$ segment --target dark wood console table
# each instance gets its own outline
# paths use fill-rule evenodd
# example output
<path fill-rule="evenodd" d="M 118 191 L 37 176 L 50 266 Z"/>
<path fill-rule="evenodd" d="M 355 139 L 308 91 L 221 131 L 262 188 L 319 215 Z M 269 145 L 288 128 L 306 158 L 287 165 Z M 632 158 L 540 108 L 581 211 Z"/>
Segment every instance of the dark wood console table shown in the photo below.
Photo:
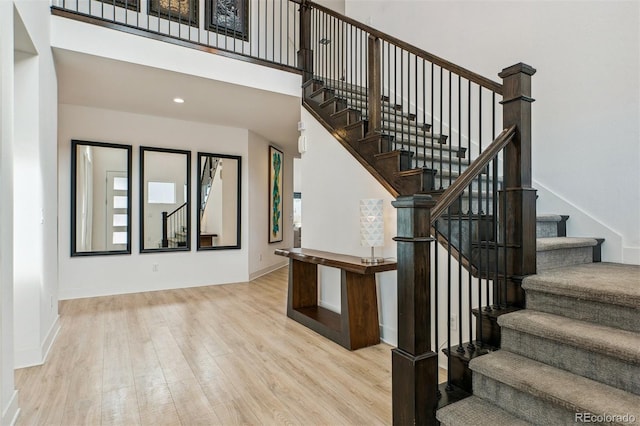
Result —
<path fill-rule="evenodd" d="M 375 273 L 397 269 L 396 261 L 386 261 L 375 265 L 362 263 L 360 257 L 339 254 L 308 249 L 277 249 L 275 254 L 290 258 L 287 309 L 287 316 L 350 350 L 378 344 L 380 339 L 375 277 Z M 317 265 L 339 268 L 341 272 L 341 315 L 318 305 L 318 280 Z"/>

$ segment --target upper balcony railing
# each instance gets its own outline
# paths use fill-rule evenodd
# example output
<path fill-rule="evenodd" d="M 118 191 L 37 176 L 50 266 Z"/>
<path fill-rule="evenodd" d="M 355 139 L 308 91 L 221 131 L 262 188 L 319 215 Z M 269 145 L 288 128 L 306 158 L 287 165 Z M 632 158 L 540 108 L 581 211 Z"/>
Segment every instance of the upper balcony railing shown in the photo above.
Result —
<path fill-rule="evenodd" d="M 299 49 L 299 32 L 300 18 L 298 1 L 288 0 L 53 0 L 52 10 L 55 14 L 167 41 L 245 60 L 264 62 L 268 65 L 297 71 L 297 53 Z"/>

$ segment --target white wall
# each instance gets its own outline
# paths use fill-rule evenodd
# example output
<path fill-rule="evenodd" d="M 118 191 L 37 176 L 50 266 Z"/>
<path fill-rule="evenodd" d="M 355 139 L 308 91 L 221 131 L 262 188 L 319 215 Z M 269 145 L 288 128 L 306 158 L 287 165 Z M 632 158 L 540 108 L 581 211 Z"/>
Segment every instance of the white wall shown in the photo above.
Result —
<path fill-rule="evenodd" d="M 503 68 L 518 62 L 528 63 L 539 71 L 533 77 L 533 149 L 534 185 L 541 188 L 537 211 L 572 215 L 567 229 L 571 235 L 606 237 L 602 256 L 607 260 L 640 263 L 640 69 L 640 3 L 636 1 L 517 1 L 397 1 L 393 2 L 346 0 L 347 15 L 499 82 L 497 73 Z"/>
<path fill-rule="evenodd" d="M 197 181 L 197 152 L 239 155 L 245 160 L 248 156 L 248 130 L 135 114 L 71 105 L 59 105 L 59 226 L 60 298 L 63 299 L 194 286 L 247 281 L 249 277 L 248 267 L 249 237 L 253 224 L 249 222 L 248 208 L 243 208 L 241 250 L 196 251 L 196 210 L 195 201 L 192 206 L 191 252 L 156 253 L 139 254 L 139 145 L 165 148 L 186 149 L 192 151 L 192 199 L 196 201 Z M 127 144 L 133 145 L 133 170 L 132 255 L 70 258 L 69 224 L 70 210 L 70 139 Z M 243 185 L 242 192 L 243 207 L 249 205 L 249 198 L 266 199 L 266 193 L 250 192 L 248 185 Z M 250 168 L 243 166 L 242 177 L 244 183 L 248 181 Z M 151 271 L 157 263 L 159 272 Z"/>
<path fill-rule="evenodd" d="M 2 201 L 0 205 L 0 341 L 0 412 L 2 416 L 0 421 L 3 425 L 11 423 L 18 413 L 17 396 L 14 379 L 13 304 L 13 160 L 13 121 L 14 111 L 13 107 L 14 89 L 14 37 L 13 4 L 9 2 L 0 2 L 0 194 Z"/>
<path fill-rule="evenodd" d="M 297 97 L 300 96 L 299 83 L 300 77 L 296 74 L 283 72 L 279 70 L 229 58 L 164 42 L 59 17 L 52 17 L 52 46 L 58 48 L 157 68 L 239 85 Z M 256 78 L 256 73 L 260 73 L 260 78 Z"/>
<path fill-rule="evenodd" d="M 345 14 L 345 0 L 317 0 L 316 3 L 317 3 L 328 8 L 333 10 L 341 14 Z"/>
<path fill-rule="evenodd" d="M 49 160 L 57 157 L 56 130 L 57 85 L 52 55 L 50 48 L 49 3 L 45 1 L 15 1 L 16 49 L 28 51 L 28 55 L 16 52 L 15 70 L 14 125 L 14 209 L 16 213 L 14 224 L 14 261 L 15 367 L 42 364 L 58 330 L 57 287 L 57 266 L 56 187 L 57 163 Z"/>
<path fill-rule="evenodd" d="M 249 241 L 249 272 L 252 279 L 288 264 L 288 259 L 274 254 L 275 250 L 279 248 L 289 248 L 293 246 L 293 156 L 288 152 L 284 151 L 283 169 L 283 190 L 282 194 L 283 224 L 283 242 L 268 244 L 269 222 L 268 210 L 269 172 L 269 148 L 270 142 L 257 134 L 249 131 L 249 152 L 247 166 L 251 171 L 248 182 L 249 190 L 253 195 L 247 208 L 250 215 L 250 221 L 254 227 L 250 232 Z"/>
<path fill-rule="evenodd" d="M 384 248 L 376 248 L 376 255 L 394 259 L 396 255 L 396 245 L 392 239 L 396 234 L 396 210 L 390 204 L 394 199 L 352 155 L 302 107 L 301 116 L 307 127 L 307 150 L 298 162 L 301 169 L 301 185 L 304 189 L 302 216 L 303 229 L 302 238 L 302 247 L 357 256 L 370 256 L 370 248 L 360 246 L 359 222 L 359 200 L 369 198 L 384 199 L 385 243 Z M 382 339 L 392 344 L 396 343 L 397 312 L 396 271 L 377 274 L 379 313 Z M 334 268 L 320 268 L 320 304 L 334 311 L 340 311 L 340 277 L 339 270 Z"/>

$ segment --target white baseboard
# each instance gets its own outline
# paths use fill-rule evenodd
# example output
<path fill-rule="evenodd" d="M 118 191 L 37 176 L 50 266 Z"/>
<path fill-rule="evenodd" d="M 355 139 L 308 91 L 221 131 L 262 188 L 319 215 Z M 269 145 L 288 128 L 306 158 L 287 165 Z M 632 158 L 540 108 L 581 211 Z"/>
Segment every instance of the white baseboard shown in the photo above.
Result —
<path fill-rule="evenodd" d="M 289 262 L 287 258 L 281 262 L 278 262 L 278 263 L 262 269 L 254 272 L 249 275 L 249 281 L 251 281 L 260 277 L 264 275 L 268 274 L 288 265 Z"/>
<path fill-rule="evenodd" d="M 640 265 L 640 247 L 623 247 L 623 263 L 628 264 Z"/>
<path fill-rule="evenodd" d="M 395 329 L 390 328 L 381 324 L 380 325 L 380 338 L 383 342 L 395 347 L 396 345 L 397 347 L 397 330 Z"/>
<path fill-rule="evenodd" d="M 53 344 L 58 335 L 60 328 L 59 315 L 58 315 L 48 331 L 47 335 L 43 342 L 42 347 L 42 358 L 43 364 L 46 360 Z"/>
<path fill-rule="evenodd" d="M 47 333 L 46 337 L 39 347 L 25 349 L 16 351 L 14 357 L 14 368 L 17 369 L 41 365 L 45 362 L 49 352 L 57 336 L 60 329 L 59 320 L 59 316 L 57 316 Z"/>
<path fill-rule="evenodd" d="M 19 416 L 20 412 L 19 404 L 18 391 L 14 389 L 14 392 L 9 402 L 3 411 L 2 415 L 1 424 L 4 425 L 9 425 L 13 426 L 16 422 Z"/>

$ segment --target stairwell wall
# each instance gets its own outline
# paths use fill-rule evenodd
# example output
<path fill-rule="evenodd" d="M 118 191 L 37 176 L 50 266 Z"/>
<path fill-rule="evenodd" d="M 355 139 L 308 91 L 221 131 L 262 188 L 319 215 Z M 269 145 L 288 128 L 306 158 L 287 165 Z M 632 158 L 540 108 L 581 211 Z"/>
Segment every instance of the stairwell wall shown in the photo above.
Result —
<path fill-rule="evenodd" d="M 537 210 L 542 213 L 571 214 L 567 229 L 569 235 L 604 237 L 603 260 L 640 263 L 640 127 L 640 3 L 633 1 L 592 2 L 586 1 L 543 2 L 537 1 L 439 1 L 419 2 L 402 0 L 393 2 L 346 0 L 346 14 L 455 63 L 495 80 L 500 69 L 522 61 L 534 66 L 538 71 L 533 78 L 533 168 L 534 184 L 541 187 Z"/>
<path fill-rule="evenodd" d="M 306 123 L 307 149 L 298 162 L 300 169 L 300 186 L 303 190 L 302 201 L 302 247 L 357 256 L 370 256 L 370 248 L 360 246 L 359 222 L 359 200 L 373 198 L 384 199 L 385 245 L 381 248 L 376 248 L 376 255 L 396 259 L 396 244 L 392 239 L 396 234 L 396 212 L 391 203 L 394 199 L 356 159 L 302 107 L 301 118 Z M 379 317 L 382 339 L 392 344 L 397 341 L 397 308 L 396 271 L 391 271 L 377 274 L 377 284 Z M 340 312 L 340 270 L 320 266 L 319 270 L 320 288 L 320 305 L 336 312 Z"/>

